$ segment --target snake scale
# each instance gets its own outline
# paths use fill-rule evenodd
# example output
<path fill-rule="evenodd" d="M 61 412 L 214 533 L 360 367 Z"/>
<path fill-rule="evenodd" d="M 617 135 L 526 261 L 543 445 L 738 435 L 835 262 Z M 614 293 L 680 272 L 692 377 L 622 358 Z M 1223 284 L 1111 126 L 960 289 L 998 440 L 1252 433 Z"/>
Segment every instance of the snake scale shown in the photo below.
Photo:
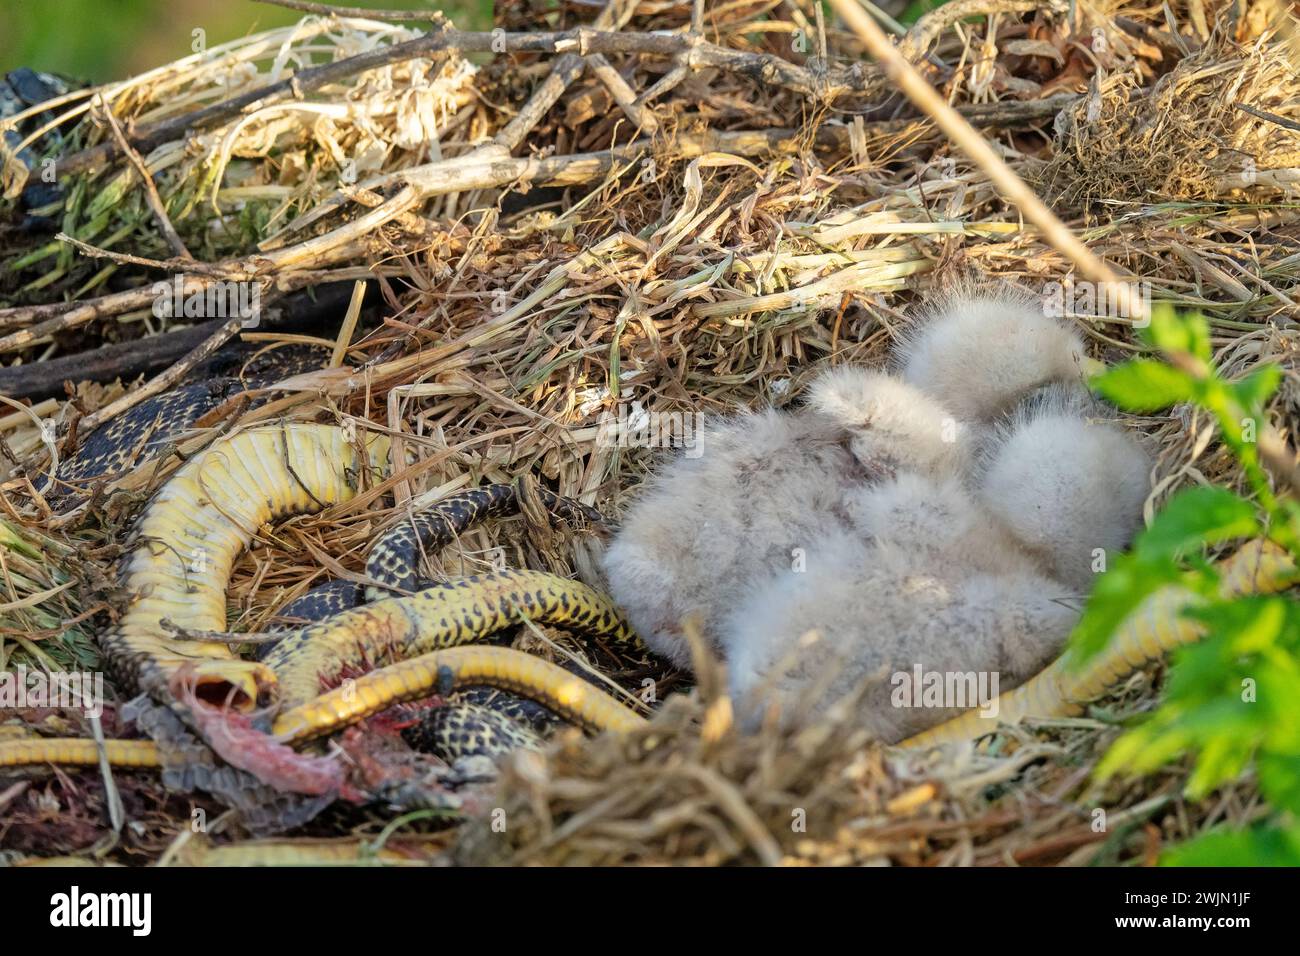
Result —
<path fill-rule="evenodd" d="M 548 711 L 589 731 L 627 731 L 645 723 L 639 715 L 585 681 L 549 662 L 510 649 L 469 644 L 524 619 L 561 626 L 626 645 L 637 640 L 607 598 L 577 582 L 533 571 L 503 571 L 425 587 L 418 574 L 418 551 L 444 543 L 481 516 L 502 513 L 518 505 L 513 486 L 490 486 L 447 499 L 440 508 L 405 522 L 377 545 L 367 563 L 370 603 L 357 606 L 361 589 L 336 582 L 291 604 L 289 616 L 333 615 L 286 632 L 262 660 L 246 660 L 232 653 L 225 629 L 225 591 L 234 560 L 262 526 L 276 519 L 349 501 L 369 481 L 387 473 L 388 441 L 382 436 L 359 437 L 335 425 L 285 423 L 256 427 L 221 438 L 181 467 L 153 498 L 140 518 L 121 573 L 130 602 L 121 618 L 99 638 L 106 664 L 121 687 L 144 690 L 158 705 L 142 705 L 142 725 L 159 739 L 106 742 L 108 762 L 125 767 L 159 767 L 181 778 L 242 799 L 244 808 L 255 812 L 290 786 L 258 779 L 259 768 L 225 750 L 228 767 L 216 767 L 200 741 L 212 742 L 211 730 L 194 710 L 218 705 L 235 714 L 270 713 L 259 718 L 281 744 L 301 744 L 401 702 L 468 687 L 501 689 L 539 702 Z M 1156 593 L 1124 626 L 1105 652 L 1078 670 L 1066 656 L 1000 700 L 1000 719 L 1079 713 L 1082 703 L 1143 663 L 1200 636 L 1196 623 L 1178 614 L 1190 596 L 1174 587 Z M 461 711 L 446 710 L 407 733 L 409 738 L 437 737 L 472 752 L 529 745 L 525 726 L 471 701 Z M 1294 577 L 1294 568 L 1281 550 L 1257 542 L 1241 550 L 1223 565 L 1223 587 L 1229 592 L 1269 592 L 1285 587 Z M 0 766 L 48 762 L 90 765 L 100 758 L 93 741 L 49 738 L 0 742 Z M 973 712 L 927 731 L 904 745 L 924 745 L 979 736 L 987 727 Z M 567 520 L 594 520 L 588 509 L 547 495 L 546 509 Z M 363 675 L 330 688 L 350 668 Z"/>
<path fill-rule="evenodd" d="M 212 730 L 196 711 L 219 705 L 235 714 L 274 709 L 268 729 L 280 745 L 307 741 L 397 703 L 471 685 L 526 694 L 559 716 L 590 730 L 634 727 L 642 718 L 592 685 L 555 665 L 507 648 L 458 646 L 525 619 L 564 626 L 619 643 L 634 643 L 635 637 L 606 598 L 582 584 L 539 572 L 508 570 L 436 586 L 411 596 L 385 597 L 284 634 L 265 661 L 244 660 L 231 652 L 228 641 L 182 639 L 177 632 L 221 632 L 225 626 L 225 590 L 234 560 L 264 524 L 290 514 L 310 512 L 349 500 L 367 480 L 385 471 L 388 441 L 380 435 L 364 441 L 336 426 L 285 423 L 254 428 L 222 438 L 181 467 L 155 495 L 137 522 L 120 575 L 130 601 L 117 623 L 99 637 L 106 668 L 121 688 L 143 690 L 163 707 L 152 715 L 169 743 L 211 742 Z M 478 518 L 517 507 L 514 486 L 495 485 L 456 495 L 399 527 L 373 549 L 368 573 L 389 591 L 423 583 L 409 574 L 389 576 L 387 567 L 415 568 L 420 547 L 439 547 Z M 421 725 L 414 736 L 499 749 L 528 742 L 527 732 L 473 703 Z M 12 741 L 0 750 L 0 766 L 45 761 L 88 764 L 98 757 L 79 740 Z M 106 757 L 127 766 L 169 765 L 180 772 L 193 753 L 168 761 L 163 742 L 112 741 Z M 594 520 L 596 513 L 540 489 L 542 504 L 554 514 L 574 520 Z M 320 693 L 344 668 L 361 671 L 390 662 L 333 692 Z M 256 779 L 227 780 L 226 791 L 259 790 Z M 221 752 L 234 773 L 240 773 L 240 754 Z M 341 601 L 337 588 L 324 604 Z M 257 778 L 258 764 L 242 767 Z"/>

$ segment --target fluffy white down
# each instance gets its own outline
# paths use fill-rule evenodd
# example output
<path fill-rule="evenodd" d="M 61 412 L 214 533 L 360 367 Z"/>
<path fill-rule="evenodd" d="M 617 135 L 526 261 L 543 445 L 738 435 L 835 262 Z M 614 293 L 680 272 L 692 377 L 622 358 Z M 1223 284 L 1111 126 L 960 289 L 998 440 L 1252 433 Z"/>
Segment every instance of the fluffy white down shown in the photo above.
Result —
<path fill-rule="evenodd" d="M 854 369 L 826 373 L 812 384 L 810 405 L 793 413 L 770 411 L 746 414 L 703 427 L 699 436 L 700 456 L 671 459 L 640 491 L 603 559 L 611 594 L 652 649 L 680 666 L 690 666 L 689 649 L 681 629 L 687 615 L 697 615 L 703 636 L 717 652 L 720 618 L 738 603 L 752 582 L 805 563 L 814 546 L 831 530 L 849 522 L 851 501 L 860 489 L 890 478 L 903 468 L 924 467 L 943 473 L 965 470 L 967 457 L 962 431 L 936 402 L 883 374 Z"/>
<path fill-rule="evenodd" d="M 999 690 L 1009 689 L 1038 671 L 1060 650 L 1077 617 L 1058 585 L 1011 560 L 1014 570 L 994 574 L 976 570 L 934 552 L 868 544 L 848 533 L 827 535 L 810 559 L 808 573 L 785 571 L 760 584 L 728 615 L 724 630 L 731 693 L 742 725 L 751 730 L 774 708 L 777 719 L 792 723 L 816 716 L 838 702 L 852 700 L 858 725 L 886 743 L 897 741 L 953 715 L 960 707 L 896 707 L 892 677 L 918 667 L 936 673 L 998 672 Z"/>
<path fill-rule="evenodd" d="M 1089 422 L 1077 413 L 1050 408 L 1017 416 L 998 435 L 983 464 L 976 491 L 979 502 L 1012 533 L 1020 543 L 1040 559 L 1044 571 L 1071 586 L 1080 596 L 1090 592 L 1097 572 L 1104 570 L 1116 553 L 1125 548 L 1141 525 L 1143 505 L 1150 489 L 1151 460 L 1141 445 L 1115 426 Z"/>
<path fill-rule="evenodd" d="M 784 721 L 814 716 L 852 692 L 860 725 L 884 741 L 896 741 L 954 715 L 957 709 L 895 706 L 891 676 L 915 669 L 941 673 L 997 672 L 999 692 L 1010 689 L 1036 673 L 1061 650 L 1094 579 L 1095 548 L 1121 549 L 1139 526 L 1151 463 L 1140 446 L 1116 427 L 1088 422 L 1073 395 L 1061 391 L 1025 408 L 1001 428 L 971 494 L 959 480 L 908 473 L 849 494 L 849 519 L 809 554 L 806 572 L 785 571 L 757 584 L 725 619 L 722 643 L 738 713 L 750 728 L 773 706 Z"/>
<path fill-rule="evenodd" d="M 1008 411 L 1031 389 L 1050 382 L 1080 381 L 1083 350 L 1079 335 L 1045 314 L 1039 301 L 998 291 L 962 290 L 947 297 L 923 314 L 895 348 L 895 359 L 906 382 L 922 390 L 965 419 L 988 421 Z"/>
<path fill-rule="evenodd" d="M 853 455 L 865 465 L 886 464 L 890 471 L 907 470 L 936 475 L 961 474 L 968 461 L 970 428 L 932 397 L 886 373 L 844 365 L 822 373 L 809 386 L 808 405 L 844 427 L 849 436 Z"/>
<path fill-rule="evenodd" d="M 702 431 L 700 458 L 674 458 L 643 486 L 603 559 L 611 594 L 652 649 L 682 667 L 692 665 L 681 624 L 696 615 L 704 639 L 727 663 L 737 712 L 750 728 L 773 708 L 785 722 L 815 715 L 840 700 L 852 701 L 864 730 L 894 742 L 952 715 L 950 708 L 896 706 L 891 679 L 898 672 L 997 672 L 1002 692 L 1026 680 L 1058 654 L 1093 583 L 1097 551 L 1122 549 L 1139 526 L 1152 464 L 1142 447 L 1117 427 L 1088 421 L 1097 410 L 1081 387 L 1082 346 L 1077 334 L 1051 319 L 1031 300 L 963 287 L 933 310 L 900 345 L 895 356 L 902 378 L 858 368 L 833 368 L 811 382 L 806 406 L 796 412 L 755 412 L 711 424 Z"/>
<path fill-rule="evenodd" d="M 680 666 L 690 666 L 689 649 L 681 633 L 686 616 L 698 614 L 703 636 L 714 645 L 719 615 L 738 600 L 747 583 L 786 567 L 819 535 L 828 515 L 839 506 L 846 485 L 865 477 L 836 428 L 819 417 L 787 415 L 768 410 L 705 426 L 700 432 L 701 456 L 675 458 L 646 483 L 622 519 L 621 528 L 602 558 L 612 596 L 651 648 Z"/>

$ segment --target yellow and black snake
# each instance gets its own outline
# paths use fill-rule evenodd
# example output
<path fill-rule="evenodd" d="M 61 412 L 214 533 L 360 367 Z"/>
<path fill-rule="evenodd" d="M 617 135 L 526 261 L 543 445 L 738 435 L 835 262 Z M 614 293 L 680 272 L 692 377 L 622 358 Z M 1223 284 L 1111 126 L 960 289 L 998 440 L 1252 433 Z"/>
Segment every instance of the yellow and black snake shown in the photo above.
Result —
<path fill-rule="evenodd" d="M 86 436 L 76 454 L 60 463 L 55 481 L 42 480 L 47 496 L 56 498 L 77 497 L 99 482 L 131 471 L 139 462 L 154 457 L 211 411 L 243 395 L 250 407 L 259 404 L 258 394 L 280 380 L 320 368 L 321 348 L 294 344 L 265 354 L 249 353 L 243 348 L 228 349 L 229 354 L 220 353 L 194 370 L 192 377 L 141 403 Z"/>
<path fill-rule="evenodd" d="M 225 586 L 234 559 L 262 524 L 289 514 L 311 511 L 350 499 L 366 475 L 382 470 L 388 443 L 382 436 L 352 444 L 341 427 L 285 424 L 253 429 L 227 438 L 180 469 L 151 502 L 136 530 L 138 543 L 125 564 L 123 582 L 132 597 L 124 616 L 101 642 L 117 676 L 155 694 L 184 666 L 192 677 L 199 697 L 247 708 L 274 702 L 283 709 L 308 702 L 347 665 L 370 667 L 477 640 L 525 617 L 627 642 L 635 638 L 607 599 L 581 584 L 538 572 L 505 571 L 438 586 L 411 596 L 382 598 L 285 635 L 264 663 L 235 658 L 225 642 L 181 641 L 163 635 L 163 625 L 193 632 L 224 630 Z M 387 567 L 414 563 L 420 541 L 448 538 L 474 518 L 506 507 L 514 494 L 509 486 L 463 494 L 381 542 L 368 565 L 377 581 L 388 582 Z"/>
<path fill-rule="evenodd" d="M 383 598 L 287 633 L 264 661 L 245 660 L 232 653 L 228 639 L 192 640 L 178 635 L 224 631 L 226 587 L 234 560 L 263 524 L 291 514 L 315 511 L 350 499 L 373 476 L 386 472 L 388 443 L 383 436 L 360 437 L 337 426 L 283 423 L 253 428 L 224 437 L 182 466 L 154 496 L 137 523 L 120 575 L 129 601 L 118 622 L 99 637 L 105 665 L 121 688 L 138 688 L 166 708 L 146 714 L 167 744 L 179 741 L 180 754 L 169 762 L 179 773 L 197 758 L 190 731 L 212 743 L 213 732 L 205 711 L 214 705 L 233 714 L 272 710 L 268 728 L 278 742 L 291 744 L 322 735 L 393 704 L 470 685 L 495 687 L 529 696 L 560 716 L 591 730 L 632 727 L 642 719 L 622 704 L 556 665 L 508 649 L 462 646 L 524 619 L 565 626 L 621 644 L 636 639 L 608 599 L 577 582 L 534 571 L 505 571 L 440 585 L 410 596 Z M 419 547 L 448 539 L 477 517 L 511 508 L 515 493 L 511 486 L 490 486 L 450 498 L 428 515 L 404 524 L 376 551 L 369 568 L 377 582 L 397 588 L 412 579 L 390 580 L 387 567 L 415 567 Z M 81 741 L 45 740 L 0 748 L 0 765 L 39 761 L 82 762 L 89 758 Z M 122 741 L 112 743 L 107 757 L 130 765 L 169 764 L 163 740 L 152 755 L 144 742 Z M 593 513 L 542 491 L 543 504 L 562 515 L 591 519 Z M 320 693 L 347 668 L 361 672 L 378 665 L 377 669 L 333 692 Z M 445 727 L 431 731 L 453 741 L 467 730 L 443 718 Z M 223 790 L 257 790 L 256 780 L 239 779 Z M 219 750 L 228 763 L 241 766 L 240 753 Z M 242 768 L 260 776 L 260 765 L 248 761 Z"/>
<path fill-rule="evenodd" d="M 211 754 L 185 736 L 187 729 L 213 743 L 212 727 L 194 709 L 219 705 L 223 712 L 250 715 L 264 709 L 262 721 L 281 743 L 300 744 L 403 701 L 477 685 L 499 688 L 534 699 L 561 717 L 589 730 L 631 730 L 644 722 L 635 712 L 562 668 L 518 651 L 469 644 L 522 619 L 551 623 L 627 644 L 636 639 L 607 598 L 577 582 L 533 571 L 506 571 L 453 581 L 408 596 L 384 597 L 285 634 L 263 661 L 244 660 L 232 653 L 225 629 L 225 590 L 234 559 L 264 524 L 291 514 L 315 511 L 350 499 L 373 477 L 387 473 L 388 440 L 328 425 L 280 422 L 227 435 L 182 466 L 154 497 L 141 517 L 121 573 L 130 601 L 122 617 L 100 639 L 106 663 L 121 686 L 141 688 L 162 705 L 136 720 L 159 741 L 108 741 L 105 752 L 109 762 L 125 766 L 160 766 L 182 776 L 203 765 L 202 781 L 223 793 L 254 792 L 250 805 L 275 797 L 259 780 L 232 768 L 211 768 Z M 1105 652 L 1081 669 L 1072 668 L 1068 655 L 1000 700 L 1000 719 L 1071 714 L 1122 674 L 1200 635 L 1195 622 L 1177 613 L 1190 595 L 1172 586 L 1156 594 L 1127 622 Z M 1281 550 L 1257 542 L 1240 550 L 1223 566 L 1223 587 L 1230 592 L 1265 592 L 1285 587 L 1296 569 Z M 401 548 L 418 549 L 480 515 L 507 507 L 512 491 L 495 486 L 450 500 L 445 511 L 413 523 L 400 534 Z M 0 742 L 0 766 L 40 762 L 95 763 L 99 752 L 90 740 L 37 739 Z M 919 745 L 977 736 L 988 728 L 975 716 L 966 714 L 905 743 Z M 369 573 L 382 585 L 389 581 L 385 566 L 399 563 L 397 544 L 390 544 L 368 563 Z M 328 690 L 349 664 L 368 673 Z M 507 743 L 527 742 L 512 729 L 501 729 Z M 227 748 L 220 754 L 238 768 L 242 758 Z M 563 513 L 566 506 L 552 498 L 548 506 Z M 405 569 L 415 566 L 409 554 L 399 559 Z"/>
<path fill-rule="evenodd" d="M 285 703 L 308 699 L 323 685 L 331 686 L 358 660 L 371 667 L 413 656 L 426 650 L 459 645 L 508 626 L 517 611 L 539 623 L 554 622 L 628 643 L 633 639 L 630 631 L 610 620 L 586 621 L 580 608 L 569 609 L 571 584 L 556 594 L 556 578 L 534 572 L 504 571 L 487 579 L 471 577 L 437 585 L 420 575 L 421 555 L 436 553 L 481 519 L 520 511 L 520 486 L 499 483 L 474 488 L 445 498 L 429 509 L 412 514 L 380 538 L 367 555 L 366 575 L 374 584 L 364 587 L 351 581 L 332 581 L 317 587 L 280 610 L 278 618 L 307 621 L 308 625 L 285 633 L 278 642 L 262 645 L 258 656 L 279 675 Z M 433 708 L 405 735 L 412 743 L 445 759 L 476 755 L 492 756 L 538 742 L 535 733 L 554 726 L 554 715 L 536 702 L 494 689 L 477 687 L 456 693 L 448 706 Z M 501 620 L 439 620 L 439 632 L 421 635 L 408 629 L 399 644 L 381 647 L 367 637 L 375 632 L 373 617 L 385 606 L 352 614 L 345 613 L 390 596 L 420 592 L 426 599 L 445 598 L 445 589 L 473 590 L 484 608 L 494 605 Z M 575 527 L 604 524 L 599 511 L 535 485 L 532 492 L 548 516 Z"/>

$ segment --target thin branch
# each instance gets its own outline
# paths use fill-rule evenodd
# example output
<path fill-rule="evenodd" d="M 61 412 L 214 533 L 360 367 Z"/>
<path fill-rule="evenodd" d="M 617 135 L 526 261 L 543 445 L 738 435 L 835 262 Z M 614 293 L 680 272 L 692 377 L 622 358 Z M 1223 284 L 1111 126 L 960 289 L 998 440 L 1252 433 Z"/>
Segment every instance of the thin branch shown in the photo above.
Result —
<path fill-rule="evenodd" d="M 341 366 L 352 339 L 363 304 L 368 284 L 364 281 L 356 281 L 354 285 L 351 297 L 331 355 L 331 359 L 328 367 L 336 368 Z"/>
<path fill-rule="evenodd" d="M 651 110 L 637 101 L 636 93 L 602 54 L 597 53 L 588 57 L 586 63 L 593 74 L 605 87 L 614 101 L 638 129 L 651 135 L 658 131 L 659 123 Z"/>
<path fill-rule="evenodd" d="M 111 318 L 127 313 L 152 307 L 158 293 L 153 290 L 154 285 L 113 293 L 80 303 L 74 308 L 57 316 L 0 338 L 0 353 L 22 349 L 43 338 L 103 318 Z M 355 236 L 346 234 L 341 242 L 318 254 L 312 269 L 296 270 L 273 277 L 278 291 L 287 292 L 322 281 L 321 266 L 344 260 L 363 251 Z M 198 275 L 191 272 L 180 276 L 182 283 L 181 293 L 186 296 L 203 291 L 214 282 L 222 281 L 220 272 Z M 249 262 L 266 261 L 266 257 L 251 257 L 245 260 L 231 260 L 228 273 L 251 274 Z M 291 259 L 296 262 L 299 255 L 305 260 L 311 260 L 313 241 L 290 248 Z M 351 224 L 338 232 L 351 232 Z"/>
<path fill-rule="evenodd" d="M 675 65 L 637 99 L 637 106 L 644 106 L 665 95 L 685 80 L 689 73 L 689 67 L 679 59 Z"/>
<path fill-rule="evenodd" d="M 439 25 L 446 23 L 446 17 L 441 11 L 389 10 L 336 6 L 304 0 L 254 0 L 257 2 L 324 16 L 347 17 L 396 22 L 432 22 Z"/>
<path fill-rule="evenodd" d="M 118 145 L 136 171 L 145 189 L 146 200 L 167 243 L 177 257 L 186 260 L 192 260 L 193 256 L 188 251 L 168 216 L 152 175 L 139 154 L 128 142 L 115 116 L 102 98 L 97 97 L 95 103 L 98 108 L 98 113 L 104 117 Z"/>
<path fill-rule="evenodd" d="M 584 67 L 583 58 L 572 54 L 562 54 L 555 62 L 550 73 L 515 117 L 494 136 L 494 141 L 508 151 L 512 151 L 523 142 L 527 136 L 576 78 L 582 74 Z"/>
<path fill-rule="evenodd" d="M 116 263 L 134 265 L 171 272 L 187 271 L 229 279 L 243 279 L 247 277 L 244 273 L 234 273 L 219 264 L 213 265 L 182 257 L 161 260 L 103 249 L 64 233 L 56 233 L 55 238 L 71 245 L 89 258 L 98 259 L 107 259 Z"/>
<path fill-rule="evenodd" d="M 127 380 L 143 372 L 151 371 L 177 359 L 191 351 L 216 330 L 223 320 L 214 320 L 205 323 L 126 342 L 105 344 L 87 352 L 76 353 L 42 361 L 0 368 L 0 393 L 13 397 L 29 399 L 56 395 L 63 398 L 63 382 L 110 381 L 116 378 Z"/>
<path fill-rule="evenodd" d="M 984 171 L 997 189 L 1040 229 L 1045 240 L 1076 266 L 1086 278 L 1112 288 L 1121 313 L 1137 321 L 1149 315 L 1145 303 L 1109 265 L 1084 245 L 991 148 L 985 139 L 940 96 L 892 43 L 873 19 L 866 15 L 854 0 L 830 0 L 836 9 L 877 60 L 883 64 L 887 74 L 919 109 L 925 112 L 962 151 Z M 1281 485 L 1299 488 L 1300 474 L 1295 453 L 1269 425 L 1261 429 L 1258 442 L 1261 462 Z"/>
<path fill-rule="evenodd" d="M 68 301 L 35 305 L 18 306 L 0 310 L 0 332 L 20 327 L 64 314 L 80 306 L 83 303 L 73 300 Z"/>
<path fill-rule="evenodd" d="M 178 328 L 139 339 L 98 345 L 86 351 L 29 363 L 0 368 L 0 394 L 21 399 L 36 399 L 64 394 L 63 383 L 84 381 L 109 382 L 118 379 L 127 382 L 139 375 L 161 370 L 196 349 L 223 324 L 224 319 L 214 319 L 197 325 Z M 258 330 L 317 330 L 348 307 L 355 281 L 331 275 L 294 273 L 310 280 L 310 292 L 289 293 L 271 312 L 265 311 Z"/>
<path fill-rule="evenodd" d="M 54 317 L 40 321 L 0 338 L 0 353 L 10 352 L 27 347 L 37 340 L 64 330 L 74 328 L 99 318 L 106 318 L 149 307 L 156 295 L 150 288 L 146 287 L 107 295 L 76 304 L 74 308 L 68 310 Z M 206 287 L 197 277 L 187 281 L 184 291 L 188 294 Z M 0 314 L 0 321 L 10 316 Z"/>
<path fill-rule="evenodd" d="M 1300 131 L 1300 122 L 1249 106 L 1238 102 L 1235 107 L 1250 115 L 1293 131 Z"/>
<path fill-rule="evenodd" d="M 1095 282 L 1110 284 L 1115 288 L 1117 302 L 1123 314 L 1137 320 L 1146 316 L 1145 303 L 1126 283 L 1122 283 L 1113 268 L 1084 245 L 1006 163 L 974 128 L 937 93 L 886 35 L 878 24 L 853 0 L 831 0 L 838 13 L 860 38 L 871 54 L 882 65 L 891 81 L 898 86 L 917 108 L 932 118 L 936 124 L 989 178 L 997 190 L 1040 230 L 1047 243 L 1072 262 L 1084 276 Z M 964 8 L 970 5 L 959 0 L 951 6 Z"/>

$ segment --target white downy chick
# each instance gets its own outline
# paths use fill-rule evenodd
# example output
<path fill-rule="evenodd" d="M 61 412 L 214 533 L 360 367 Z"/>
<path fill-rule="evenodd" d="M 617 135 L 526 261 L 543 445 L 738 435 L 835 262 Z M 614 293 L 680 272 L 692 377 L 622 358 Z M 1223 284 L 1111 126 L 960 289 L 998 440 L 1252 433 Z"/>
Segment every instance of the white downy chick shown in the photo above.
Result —
<path fill-rule="evenodd" d="M 1105 409 L 1066 385 L 1038 390 L 994 430 L 990 446 L 975 470 L 973 493 L 956 481 L 904 473 L 894 481 L 863 489 L 849 500 L 850 523 L 808 558 L 806 574 L 783 573 L 757 585 L 725 621 L 723 642 L 738 711 L 750 727 L 773 704 L 784 718 L 818 713 L 861 686 L 855 705 L 862 725 L 887 742 L 901 739 L 955 714 L 960 707 L 897 707 L 891 679 L 919 667 L 928 673 L 998 675 L 997 692 L 1007 691 L 1034 674 L 1060 652 L 1106 556 L 1125 546 L 1139 526 L 1151 463 L 1142 446 L 1116 427 L 1089 419 Z"/>
<path fill-rule="evenodd" d="M 1141 526 L 1143 506 L 1150 490 L 1151 459 L 1141 444 L 1116 426 L 1100 420 L 1107 408 L 1066 387 L 1042 389 L 997 426 L 983 451 L 974 480 L 975 498 L 1037 559 L 1042 571 L 1069 585 L 1082 598 L 1092 589 L 1096 574 L 1104 571 L 1115 554 L 1124 549 Z"/>
<path fill-rule="evenodd" d="M 961 706 L 898 706 L 898 680 L 909 680 L 917 667 L 928 673 L 983 675 L 990 698 L 1030 677 L 1059 652 L 1078 616 L 1076 602 L 1067 601 L 1069 588 L 1042 575 L 999 525 L 977 506 L 959 483 L 903 474 L 896 480 L 862 492 L 854 506 L 857 527 L 832 531 L 810 555 L 805 572 L 784 571 L 754 585 L 723 622 L 723 641 L 733 699 L 743 725 L 752 730 L 773 705 L 784 722 L 817 716 L 855 691 L 855 723 L 885 742 L 894 742 L 955 714 Z M 864 526 L 875 531 L 869 538 L 858 531 Z"/>
<path fill-rule="evenodd" d="M 912 470 L 947 475 L 964 471 L 967 464 L 965 434 L 952 415 L 928 397 L 885 373 L 846 368 L 825 372 L 811 385 L 808 404 L 794 413 L 769 411 L 741 415 L 701 429 L 699 455 L 669 461 L 639 492 L 602 559 L 611 594 L 652 650 L 681 666 L 690 666 L 690 653 L 681 628 L 688 615 L 698 615 L 703 636 L 717 652 L 721 619 L 740 601 L 753 582 L 801 564 L 807 552 L 833 530 L 849 522 L 850 497 L 861 488 Z"/>
<path fill-rule="evenodd" d="M 1084 352 L 1079 334 L 1046 314 L 1040 301 L 1007 289 L 964 285 L 927 306 L 895 347 L 894 358 L 903 380 L 929 394 L 965 421 L 988 422 L 1008 412 L 1033 389 L 1052 383 L 1077 383 L 1082 387 Z"/>

